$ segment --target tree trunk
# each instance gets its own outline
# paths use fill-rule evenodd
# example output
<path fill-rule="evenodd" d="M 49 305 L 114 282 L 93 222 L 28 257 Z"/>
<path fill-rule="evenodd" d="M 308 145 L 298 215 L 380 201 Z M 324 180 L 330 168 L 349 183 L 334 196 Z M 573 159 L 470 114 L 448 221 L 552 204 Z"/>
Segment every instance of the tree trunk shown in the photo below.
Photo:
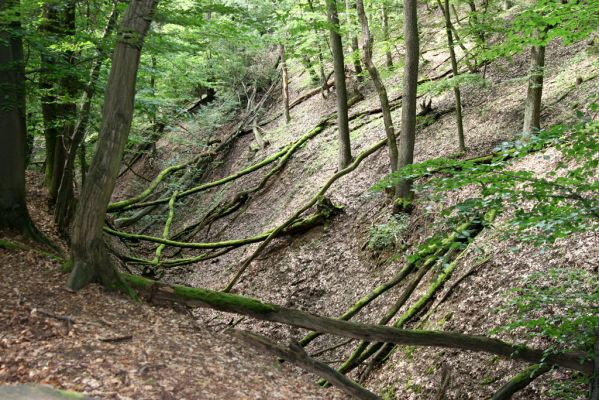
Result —
<path fill-rule="evenodd" d="M 103 239 L 102 232 L 106 211 L 116 180 L 132 120 L 136 81 L 143 40 L 149 28 L 157 0 L 132 0 L 127 9 L 119 34 L 119 38 L 115 48 L 105 96 L 100 133 L 96 151 L 80 199 L 73 225 L 71 245 L 73 269 L 66 286 L 73 290 L 78 290 L 94 280 L 106 286 L 111 287 L 122 285 L 119 276 L 109 258 Z"/>
<path fill-rule="evenodd" d="M 542 98 L 543 82 L 545 58 L 545 46 L 532 46 L 531 51 L 531 57 L 527 95 L 525 104 L 525 108 L 523 130 L 523 135 L 528 136 L 534 133 L 540 129 L 540 118 Z"/>
<path fill-rule="evenodd" d="M 74 167 L 78 149 L 81 163 L 81 177 L 83 186 L 85 171 L 85 149 L 82 143 L 90 121 L 91 107 L 92 100 L 95 94 L 96 85 L 104 59 L 105 50 L 102 46 L 106 39 L 110 37 L 115 26 L 118 15 L 117 1 L 114 0 L 111 13 L 104 31 L 101 43 L 96 49 L 96 57 L 92 65 L 89 76 L 89 80 L 84 90 L 83 97 L 80 104 L 78 121 L 70 138 L 66 159 L 57 193 L 56 202 L 54 212 L 54 217 L 62 234 L 66 236 L 69 231 L 76 205 L 76 200 L 74 197 Z"/>
<path fill-rule="evenodd" d="M 314 33 L 317 39 L 316 41 L 317 45 L 318 57 L 320 78 L 321 84 L 321 95 L 325 100 L 328 96 L 328 91 L 327 78 L 324 67 L 324 62 L 322 49 L 320 41 L 320 35 L 318 30 L 315 26 Z M 311 12 L 315 12 L 315 8 L 312 0 L 308 0 L 308 4 Z M 312 18 L 310 18 L 310 22 L 314 22 Z"/>
<path fill-rule="evenodd" d="M 354 3 L 350 0 L 345 1 L 347 16 L 347 23 L 350 28 L 350 40 L 352 53 L 352 57 L 356 79 L 360 82 L 363 80 L 362 73 L 363 72 L 360 60 L 359 51 L 359 45 L 357 36 L 354 34 L 353 29 L 355 25 L 355 18 L 353 14 L 353 9 L 355 9 Z"/>
<path fill-rule="evenodd" d="M 387 138 L 390 160 L 390 172 L 396 172 L 398 165 L 398 151 L 395 134 L 387 92 L 377 69 L 372 59 L 372 37 L 369 28 L 367 17 L 362 0 L 356 0 L 356 5 L 359 21 L 362 29 L 363 51 L 364 62 L 374 83 L 381 105 L 385 130 Z"/>
<path fill-rule="evenodd" d="M 417 0 L 403 0 L 404 30 L 404 37 L 406 49 L 406 57 L 404 69 L 402 107 L 401 133 L 399 151 L 399 168 L 406 166 L 413 162 L 415 139 L 417 103 L 416 101 L 417 93 L 419 42 L 417 19 Z M 402 200 L 396 209 L 408 209 L 413 195 L 412 190 L 412 182 L 409 180 L 405 180 L 399 183 L 398 196 Z"/>
<path fill-rule="evenodd" d="M 284 113 L 286 124 L 288 124 L 291 120 L 290 114 L 289 99 L 289 95 L 288 82 L 289 80 L 288 75 L 288 71 L 286 61 L 285 48 L 283 44 L 279 44 L 279 51 L 281 62 L 282 86 L 283 101 L 284 109 Z"/>
<path fill-rule="evenodd" d="M 341 37 L 339 33 L 339 21 L 336 0 L 327 0 L 327 15 L 330 26 L 330 39 L 334 65 L 335 86 L 337 97 L 338 131 L 339 139 L 339 171 L 351 163 L 352 158 L 349 131 L 349 125 L 347 99 L 347 93 L 345 77 L 345 71 L 343 49 Z"/>
<path fill-rule="evenodd" d="M 385 64 L 387 68 L 391 68 L 393 65 L 393 61 L 389 43 L 390 37 L 389 33 L 388 16 L 387 5 L 383 2 L 381 10 L 381 19 L 383 31 L 383 37 L 386 44 L 385 60 Z"/>
<path fill-rule="evenodd" d="M 439 4 L 445 18 L 446 32 L 451 63 L 452 66 L 453 78 L 457 79 L 459 72 L 454 46 L 452 27 L 450 16 L 449 0 L 445 0 L 443 7 L 439 0 Z M 463 125 L 461 95 L 459 84 L 456 83 L 453 87 L 456 106 L 456 119 L 458 143 L 460 152 L 466 152 Z"/>
<path fill-rule="evenodd" d="M 9 24 L 0 22 L 0 64 L 2 68 L 0 74 L 0 85 L 2 92 L 0 99 L 0 150 L 0 229 L 14 229 L 37 240 L 41 235 L 32 222 L 26 206 L 25 183 L 26 128 L 25 109 L 25 80 L 22 42 L 20 38 L 12 36 L 12 30 L 20 30 L 20 24 L 16 23 Z M 13 1 L 0 2 L 0 12 L 16 5 Z"/>
<path fill-rule="evenodd" d="M 41 54 L 42 73 L 40 75 L 40 88 L 42 92 L 42 111 L 46 144 L 46 159 L 45 182 L 51 198 L 56 199 L 64 168 L 68 143 L 73 131 L 73 122 L 76 116 L 76 105 L 67 98 L 74 98 L 78 86 L 76 77 L 73 73 L 74 55 L 73 51 L 57 51 L 47 50 Z M 64 4 L 52 3 L 48 2 L 44 7 L 44 18 L 40 28 L 43 35 L 47 35 L 49 39 L 59 42 L 68 36 L 73 36 L 75 32 L 76 4 L 74 0 L 69 0 Z"/>

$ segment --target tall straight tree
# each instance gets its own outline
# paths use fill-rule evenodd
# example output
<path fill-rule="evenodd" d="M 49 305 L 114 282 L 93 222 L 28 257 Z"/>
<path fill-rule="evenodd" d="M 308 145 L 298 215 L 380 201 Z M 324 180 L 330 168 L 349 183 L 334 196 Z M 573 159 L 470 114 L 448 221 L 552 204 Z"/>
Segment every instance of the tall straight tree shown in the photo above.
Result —
<path fill-rule="evenodd" d="M 81 144 L 87 130 L 90 119 L 92 101 L 96 91 L 96 85 L 105 56 L 106 40 L 111 36 L 118 17 L 118 4 L 117 0 L 113 0 L 111 12 L 101 41 L 96 47 L 96 57 L 92 63 L 90 71 L 88 83 L 85 87 L 79 110 L 78 120 L 73 133 L 68 142 L 69 146 L 58 189 L 54 213 L 55 220 L 62 234 L 66 235 L 71 223 L 76 204 L 74 196 L 74 181 L 73 183 L 75 160 L 78 148 Z"/>
<path fill-rule="evenodd" d="M 397 170 L 398 166 L 398 152 L 390 106 L 386 89 L 372 58 L 372 49 L 373 45 L 367 17 L 364 7 L 363 0 L 356 0 L 356 6 L 359 20 L 362 30 L 363 51 L 364 63 L 367 69 L 375 86 L 381 105 L 385 130 L 387 138 L 390 160 L 390 171 L 393 172 Z"/>
<path fill-rule="evenodd" d="M 390 69 L 393 65 L 392 55 L 389 44 L 390 36 L 389 31 L 388 12 L 388 8 L 385 0 L 384 0 L 381 7 L 381 20 L 383 32 L 383 37 L 385 42 L 388 42 L 384 45 L 386 46 L 385 57 L 385 66 Z"/>
<path fill-rule="evenodd" d="M 349 125 L 347 97 L 347 91 L 345 77 L 345 70 L 343 48 L 340 32 L 340 26 L 336 0 L 327 0 L 327 12 L 330 34 L 330 40 L 334 66 L 335 86 L 337 98 L 338 135 L 339 139 L 339 169 L 343 169 L 352 162 L 349 129 Z"/>
<path fill-rule="evenodd" d="M 403 0 L 404 32 L 404 40 L 406 48 L 406 55 L 403 80 L 402 114 L 401 127 L 401 133 L 399 151 L 399 168 L 413 163 L 415 140 L 417 101 L 416 103 L 419 59 L 419 40 L 417 14 L 417 0 Z M 403 180 L 399 185 L 397 194 L 400 202 L 396 201 L 397 209 L 408 209 L 413 195 L 412 190 L 412 182 L 409 180 Z"/>
<path fill-rule="evenodd" d="M 25 107 L 25 78 L 22 39 L 14 34 L 20 30 L 20 24 L 0 21 L 0 93 L 0 152 L 0 229 L 13 229 L 25 234 L 34 239 L 43 241 L 42 236 L 35 227 L 31 219 L 26 206 L 25 183 L 26 128 Z M 0 13 L 18 5 L 16 1 L 2 1 L 0 3 Z"/>
<path fill-rule="evenodd" d="M 46 149 L 46 184 L 52 199 L 56 199 L 62 177 L 69 140 L 73 132 L 76 115 L 76 105 L 72 100 L 76 95 L 79 86 L 74 72 L 75 52 L 69 49 L 65 50 L 58 46 L 60 50 L 50 49 L 45 49 L 41 55 L 42 72 L 40 76 L 40 88 L 44 94 L 42 98 L 42 111 L 44 122 Z M 75 0 L 62 1 L 52 0 L 47 0 L 43 8 L 43 19 L 39 29 L 48 39 L 54 42 L 61 42 L 75 35 L 76 4 Z"/>
<path fill-rule="evenodd" d="M 346 11 L 347 17 L 347 23 L 350 28 L 350 39 L 352 54 L 352 59 L 354 66 L 354 71 L 357 79 L 360 83 L 363 79 L 362 74 L 362 68 L 359 55 L 359 48 L 358 37 L 353 31 L 355 24 L 355 17 L 353 11 L 355 8 L 355 4 L 350 0 L 345 0 Z"/>
<path fill-rule="evenodd" d="M 452 69 L 453 78 L 457 80 L 459 73 L 457 60 L 454 47 L 454 43 L 450 13 L 449 0 L 444 0 L 444 5 L 438 0 L 438 3 L 444 16 L 446 29 L 446 33 Z M 457 133 L 459 149 L 462 153 L 466 151 L 464 135 L 462 111 L 461 94 L 459 84 L 456 82 L 453 86 L 454 95 L 456 107 L 456 115 Z"/>
<path fill-rule="evenodd" d="M 107 287 L 115 287 L 121 284 L 119 276 L 111 262 L 104 242 L 102 233 L 107 207 L 116 182 L 124 149 L 127 141 L 133 114 L 136 80 L 143 41 L 151 23 L 157 0 L 132 0 L 126 10 L 113 55 L 112 64 L 107 86 L 102 113 L 102 122 L 97 147 L 80 199 L 75 216 L 71 238 L 71 254 L 73 268 L 67 286 L 73 290 L 78 290 L 91 282 L 96 281 Z"/>
<path fill-rule="evenodd" d="M 540 120 L 544 74 L 545 56 L 545 45 L 532 45 L 531 50 L 529 76 L 525 106 L 523 129 L 524 136 L 530 135 L 540 129 Z"/>

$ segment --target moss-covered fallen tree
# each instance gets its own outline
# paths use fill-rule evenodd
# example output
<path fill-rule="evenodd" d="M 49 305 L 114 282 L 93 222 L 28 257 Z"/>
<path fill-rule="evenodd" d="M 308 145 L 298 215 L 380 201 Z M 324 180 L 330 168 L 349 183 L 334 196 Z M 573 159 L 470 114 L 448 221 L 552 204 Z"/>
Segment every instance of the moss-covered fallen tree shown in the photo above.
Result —
<path fill-rule="evenodd" d="M 185 248 L 208 249 L 212 249 L 228 247 L 237 247 L 262 241 L 271 235 L 274 230 L 270 230 L 258 235 L 247 238 L 230 240 L 215 242 L 195 243 L 191 242 L 181 242 L 168 239 L 162 237 L 124 232 L 115 230 L 108 227 L 104 227 L 104 231 L 109 234 L 114 236 L 135 241 L 146 241 L 177 247 Z M 334 205 L 327 198 L 322 198 L 318 205 L 318 210 L 314 213 L 304 218 L 294 220 L 286 229 L 278 233 L 285 234 L 293 234 L 302 233 L 315 227 L 321 225 L 335 216 L 342 212 L 342 207 Z"/>
<path fill-rule="evenodd" d="M 384 326 L 363 324 L 323 317 L 297 310 L 278 306 L 245 296 L 179 285 L 171 285 L 151 280 L 140 276 L 122 273 L 122 278 L 143 297 L 152 303 L 165 304 L 176 303 L 195 308 L 201 307 L 248 316 L 261 320 L 274 322 L 360 340 L 406 345 L 442 347 L 494 354 L 502 357 L 534 363 L 544 363 L 578 371 L 590 375 L 593 370 L 593 362 L 582 352 L 566 352 L 552 353 L 547 351 L 509 343 L 493 338 L 449 332 L 422 330 L 410 330 Z"/>

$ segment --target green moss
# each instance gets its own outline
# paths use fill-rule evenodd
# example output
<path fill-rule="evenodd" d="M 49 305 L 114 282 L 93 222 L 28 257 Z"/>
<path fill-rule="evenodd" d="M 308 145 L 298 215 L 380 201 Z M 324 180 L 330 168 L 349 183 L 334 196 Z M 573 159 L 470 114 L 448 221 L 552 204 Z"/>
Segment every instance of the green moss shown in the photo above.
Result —
<path fill-rule="evenodd" d="M 73 263 L 72 259 L 67 259 L 62 265 L 62 272 L 65 273 L 69 273 L 72 271 L 73 267 Z"/>
<path fill-rule="evenodd" d="M 482 379 L 481 378 L 480 384 L 484 386 L 487 386 L 492 384 L 498 380 L 498 377 L 491 376 L 487 376 Z"/>
<path fill-rule="evenodd" d="M 383 400 L 391 400 L 395 398 L 395 394 L 397 390 L 397 384 L 394 384 L 389 387 L 385 389 L 381 397 L 382 397 Z"/>
<path fill-rule="evenodd" d="M 179 285 L 172 285 L 175 293 L 188 299 L 200 301 L 216 307 L 222 306 L 226 307 L 230 306 L 234 307 L 238 307 L 258 313 L 267 313 L 276 311 L 276 307 L 271 304 L 265 303 L 253 298 L 226 293 L 218 292 L 205 289 L 195 288 Z"/>
<path fill-rule="evenodd" d="M 406 346 L 404 347 L 404 351 L 406 358 L 406 359 L 411 361 L 414 359 L 414 355 L 417 349 L 417 347 L 415 346 Z"/>
<path fill-rule="evenodd" d="M 11 250 L 19 249 L 20 247 L 16 244 L 7 240 L 0 239 L 0 248 Z"/>

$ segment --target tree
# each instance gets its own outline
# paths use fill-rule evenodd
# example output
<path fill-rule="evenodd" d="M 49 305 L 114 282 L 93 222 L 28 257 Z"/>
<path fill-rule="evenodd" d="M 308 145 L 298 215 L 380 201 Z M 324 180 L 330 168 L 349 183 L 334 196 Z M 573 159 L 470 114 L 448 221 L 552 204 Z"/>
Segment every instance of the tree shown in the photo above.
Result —
<path fill-rule="evenodd" d="M 404 29 L 404 38 L 406 50 L 406 57 L 404 69 L 402 107 L 401 134 L 399 150 L 399 162 L 398 167 L 400 168 L 413 163 L 415 141 L 416 119 L 416 105 L 419 56 L 419 41 L 417 15 L 417 0 L 403 0 Z M 408 209 L 413 195 L 411 188 L 412 184 L 411 180 L 403 180 L 399 183 L 398 196 L 401 204 L 398 203 L 396 209 Z"/>
<path fill-rule="evenodd" d="M 0 99 L 0 152 L 0 229 L 13 229 L 25 234 L 34 239 L 44 241 L 43 237 L 33 224 L 26 206 L 25 185 L 26 128 L 25 109 L 25 82 L 22 40 L 14 32 L 19 30 L 20 24 L 16 22 L 0 21 L 0 90 L 1 94 Z M 0 13 L 12 7 L 18 6 L 12 1 L 2 1 L 0 5 Z"/>
<path fill-rule="evenodd" d="M 288 76 L 288 72 L 286 60 L 285 48 L 284 44 L 280 43 L 279 46 L 279 53 L 281 65 L 282 83 L 283 104 L 284 108 L 284 114 L 286 125 L 291 121 L 289 105 L 289 94 L 288 83 L 289 79 Z"/>
<path fill-rule="evenodd" d="M 355 17 L 353 11 L 355 8 L 355 4 L 350 0 L 346 0 L 345 3 L 347 15 L 347 23 L 350 28 L 350 39 L 352 54 L 352 59 L 354 66 L 354 71 L 357 79 L 360 83 L 362 80 L 362 68 L 359 55 L 359 47 L 358 38 L 356 34 L 352 32 L 355 25 Z"/>
<path fill-rule="evenodd" d="M 42 73 L 40 75 L 40 88 L 44 94 L 42 98 L 42 111 L 44 120 L 46 148 L 46 184 L 52 199 L 56 199 L 62 176 L 68 147 L 68 142 L 73 132 L 76 115 L 76 106 L 73 101 L 78 90 L 78 84 L 74 67 L 75 59 L 75 53 L 65 41 L 73 38 L 76 32 L 75 20 L 76 14 L 76 3 L 72 0 L 61 2 L 54 0 L 48 0 L 44 5 L 44 10 L 42 22 L 40 26 L 41 36 L 47 38 L 51 44 L 61 43 L 59 50 L 45 49 L 41 54 Z"/>
<path fill-rule="evenodd" d="M 459 73 L 457 60 L 455 52 L 451 20 L 450 15 L 449 0 L 444 0 L 444 7 L 441 3 L 440 0 L 437 1 L 444 16 L 446 29 L 446 33 L 453 75 L 453 76 L 456 81 L 453 86 L 453 88 L 456 106 L 456 118 L 458 142 L 460 152 L 465 152 L 466 150 L 464 135 L 462 112 L 461 94 L 458 80 Z"/>
<path fill-rule="evenodd" d="M 102 111 L 102 124 L 96 151 L 82 192 L 75 216 L 71 240 L 71 259 L 73 268 L 67 286 L 73 290 L 78 290 L 91 282 L 96 281 L 108 287 L 116 287 L 121 285 L 121 280 L 110 260 L 103 239 L 102 229 L 107 208 L 118 174 L 123 153 L 127 140 L 132 119 L 137 75 L 143 41 L 150 25 L 157 0 L 132 0 L 128 7 L 123 20 L 115 48 Z"/>
<path fill-rule="evenodd" d="M 390 36 L 389 31 L 388 12 L 388 8 L 386 2 L 387 1 L 383 1 L 381 8 L 381 20 L 383 31 L 383 38 L 386 43 L 385 60 L 385 66 L 390 69 L 393 65 L 392 53 L 391 53 L 389 44 Z"/>
<path fill-rule="evenodd" d="M 62 234 L 66 236 L 69 230 L 76 204 L 73 188 L 74 184 L 73 180 L 74 176 L 75 159 L 79 148 L 85 149 L 82 142 L 88 127 L 90 120 L 92 101 L 96 91 L 96 85 L 105 56 L 104 42 L 96 46 L 96 57 L 92 64 L 90 71 L 88 82 L 84 89 L 83 97 L 80 104 L 77 123 L 74 128 L 72 136 L 68 140 L 68 146 L 66 158 L 58 186 L 54 212 L 55 220 Z M 114 0 L 109 18 L 103 34 L 103 41 L 110 37 L 115 26 L 118 15 L 118 2 Z M 84 173 L 81 174 L 82 182 L 84 179 Z M 81 160 L 83 166 L 85 160 Z"/>
<path fill-rule="evenodd" d="M 372 38 L 369 27 L 367 17 L 362 0 L 356 0 L 356 5 L 358 16 L 362 30 L 363 40 L 363 52 L 364 62 L 374 84 L 380 101 L 386 135 L 387 137 L 390 160 L 390 172 L 396 172 L 398 165 L 398 152 L 393 122 L 387 92 L 379 73 L 372 59 Z"/>
<path fill-rule="evenodd" d="M 331 48 L 333 56 L 335 84 L 337 99 L 337 105 L 339 148 L 339 169 L 342 169 L 351 163 L 352 158 L 349 131 L 349 126 L 346 83 L 345 78 L 345 70 L 343 48 L 341 36 L 339 32 L 340 28 L 336 0 L 327 0 L 327 14 L 329 25 Z"/>
<path fill-rule="evenodd" d="M 530 135 L 540 129 L 540 119 L 542 99 L 543 83 L 545 56 L 545 45 L 533 45 L 531 48 L 529 75 L 523 125 L 523 132 L 525 136 Z"/>

